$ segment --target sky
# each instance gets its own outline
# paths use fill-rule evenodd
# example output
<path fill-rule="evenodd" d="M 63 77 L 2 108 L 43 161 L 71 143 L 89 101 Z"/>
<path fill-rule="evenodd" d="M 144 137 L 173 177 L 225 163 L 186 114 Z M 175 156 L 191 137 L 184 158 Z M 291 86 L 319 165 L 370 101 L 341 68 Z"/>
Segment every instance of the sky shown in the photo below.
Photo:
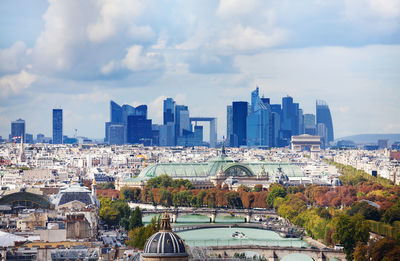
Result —
<path fill-rule="evenodd" d="M 73 136 L 76 128 L 80 137 L 104 138 L 105 122 L 109 120 L 109 101 L 113 100 L 120 104 L 140 105 L 147 104 L 149 116 L 156 123 L 162 123 L 162 100 L 171 96 L 179 104 L 188 105 L 192 117 L 218 117 L 218 139 L 226 134 L 226 107 L 233 101 L 250 101 L 250 92 L 259 86 L 261 95 L 271 98 L 271 103 L 281 103 L 282 96 L 291 95 L 305 113 L 315 113 L 315 101 L 320 98 L 329 104 L 333 120 L 335 138 L 364 133 L 400 133 L 400 0 L 201 0 L 145 0 L 1 0 L 0 5 L 0 135 L 6 138 L 10 132 L 10 122 L 19 118 L 26 120 L 26 133 L 51 135 L 53 108 L 63 108 L 64 135 Z"/>

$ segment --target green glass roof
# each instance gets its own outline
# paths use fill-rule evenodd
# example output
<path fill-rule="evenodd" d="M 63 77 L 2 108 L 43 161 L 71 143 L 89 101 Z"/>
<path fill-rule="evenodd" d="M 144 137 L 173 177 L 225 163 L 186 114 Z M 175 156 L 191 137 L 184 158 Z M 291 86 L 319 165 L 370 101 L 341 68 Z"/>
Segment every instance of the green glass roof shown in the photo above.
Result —
<path fill-rule="evenodd" d="M 160 163 L 149 166 L 142 170 L 138 177 L 127 180 L 125 181 L 140 181 L 145 180 L 165 174 L 166 174 L 174 178 L 199 179 L 205 179 L 211 176 L 215 176 L 221 167 L 221 165 L 224 170 L 236 164 L 247 168 L 255 175 L 259 175 L 262 173 L 268 174 L 270 177 L 279 173 L 279 168 L 289 177 L 300 177 L 304 176 L 302 169 L 298 166 L 293 164 L 287 163 L 257 162 L 241 163 L 237 163 L 232 159 L 223 155 L 220 157 L 215 158 L 205 163 Z"/>

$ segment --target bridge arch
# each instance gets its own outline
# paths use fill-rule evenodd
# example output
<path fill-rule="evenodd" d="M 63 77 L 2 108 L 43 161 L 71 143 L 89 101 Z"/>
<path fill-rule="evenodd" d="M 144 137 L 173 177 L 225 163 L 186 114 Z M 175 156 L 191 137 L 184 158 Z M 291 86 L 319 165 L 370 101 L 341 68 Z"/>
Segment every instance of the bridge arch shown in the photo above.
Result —
<path fill-rule="evenodd" d="M 226 177 L 227 176 L 240 177 L 249 176 L 247 177 L 255 176 L 251 169 L 247 166 L 243 164 L 237 163 L 231 163 L 233 164 L 226 165 L 223 169 L 223 171 Z"/>
<path fill-rule="evenodd" d="M 297 260 L 306 261 L 316 261 L 313 258 L 306 254 L 298 253 L 292 253 L 294 254 L 289 254 L 280 259 L 280 261 L 299 261 Z"/>

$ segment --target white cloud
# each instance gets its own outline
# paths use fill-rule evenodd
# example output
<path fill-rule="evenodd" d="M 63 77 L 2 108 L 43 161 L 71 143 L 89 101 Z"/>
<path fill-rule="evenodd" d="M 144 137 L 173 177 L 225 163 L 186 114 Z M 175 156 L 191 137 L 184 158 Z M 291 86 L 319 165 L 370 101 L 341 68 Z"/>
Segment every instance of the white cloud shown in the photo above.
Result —
<path fill-rule="evenodd" d="M 130 22 L 141 15 L 144 10 L 144 5 L 141 1 L 131 0 L 117 0 L 109 1 L 103 0 L 97 2 L 97 7 L 99 10 L 100 15 L 95 24 L 89 24 L 88 29 L 89 39 L 94 42 L 101 42 L 113 36 L 120 30 L 123 25 Z M 145 27 L 140 30 L 146 30 L 148 34 L 148 28 Z M 135 26 L 130 29 L 135 29 Z"/>
<path fill-rule="evenodd" d="M 388 19 L 397 18 L 400 16 L 400 1 L 398 0 L 370 0 L 368 1 L 371 12 L 373 12 L 384 18 L 390 18 Z"/>
<path fill-rule="evenodd" d="M 276 46 L 282 43 L 286 40 L 286 34 L 283 30 L 279 29 L 274 29 L 268 33 L 263 32 L 249 26 L 238 25 L 231 29 L 222 33 L 222 35 L 218 42 L 218 47 L 221 51 L 231 53 L 239 52 L 244 52 L 251 51 L 249 52 L 259 51 L 262 49 Z"/>
<path fill-rule="evenodd" d="M 18 41 L 17 41 L 9 48 L 4 49 L 0 49 L 0 75 L 4 73 L 12 73 L 20 71 L 25 65 L 26 60 L 28 52 L 29 49 L 26 46 L 24 42 Z"/>
<path fill-rule="evenodd" d="M 142 46 L 138 45 L 133 45 L 127 49 L 127 53 L 123 60 L 121 61 L 121 65 L 126 68 L 132 71 L 145 71 L 159 69 L 162 65 L 163 59 L 160 54 L 156 53 L 149 52 L 145 53 Z"/>
<path fill-rule="evenodd" d="M 25 71 L 26 70 L 22 70 L 20 73 L 16 74 L 6 75 L 0 78 L 0 96 L 1 98 L 5 98 L 11 95 L 15 95 L 20 93 L 25 89 L 29 88 L 31 84 L 35 81 L 37 77 L 34 75 Z"/>
<path fill-rule="evenodd" d="M 239 15 L 246 15 L 252 12 L 256 6 L 259 1 L 255 0 L 248 0 L 244 1 L 240 0 L 220 0 L 219 5 L 217 9 L 217 15 L 222 17 L 225 18 L 231 17 L 235 17 Z"/>

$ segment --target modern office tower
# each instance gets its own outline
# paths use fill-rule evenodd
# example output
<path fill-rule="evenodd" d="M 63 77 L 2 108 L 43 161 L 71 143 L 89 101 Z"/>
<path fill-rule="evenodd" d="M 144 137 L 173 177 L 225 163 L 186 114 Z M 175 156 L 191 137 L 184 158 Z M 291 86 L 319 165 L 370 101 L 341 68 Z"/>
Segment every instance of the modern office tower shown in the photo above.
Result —
<path fill-rule="evenodd" d="M 33 136 L 34 135 L 26 133 L 25 135 L 25 139 L 24 143 L 31 144 L 33 144 L 34 143 Z"/>
<path fill-rule="evenodd" d="M 110 122 L 113 123 L 119 123 L 123 122 L 122 117 L 122 107 L 113 101 L 111 99 L 110 104 Z"/>
<path fill-rule="evenodd" d="M 45 135 L 40 133 L 38 135 L 37 133 L 36 142 L 38 143 L 42 143 L 44 141 Z"/>
<path fill-rule="evenodd" d="M 233 123 L 233 132 L 230 138 L 230 146 L 235 147 L 237 147 L 248 144 L 246 142 L 247 137 L 246 134 L 246 121 L 248 113 L 248 109 L 249 107 L 248 102 L 240 101 L 236 102 L 232 102 Z"/>
<path fill-rule="evenodd" d="M 293 103 L 293 108 L 294 106 L 293 112 L 294 110 L 294 116 L 292 118 L 292 135 L 299 135 L 299 112 L 300 108 L 299 107 L 299 103 Z"/>
<path fill-rule="evenodd" d="M 316 128 L 315 115 L 313 114 L 304 114 L 304 133 L 307 134 L 312 135 L 316 135 Z"/>
<path fill-rule="evenodd" d="M 13 121 L 11 123 L 11 138 L 18 137 L 22 137 L 25 141 L 25 121 L 21 119 L 17 119 L 19 120 Z M 21 139 L 19 138 L 13 140 L 16 142 L 21 142 Z"/>
<path fill-rule="evenodd" d="M 167 125 L 168 122 L 174 122 L 175 118 L 175 102 L 172 98 L 168 98 L 164 100 L 163 107 L 163 125 Z"/>
<path fill-rule="evenodd" d="M 280 104 L 271 104 L 270 106 L 272 114 L 272 124 L 273 122 L 272 130 L 273 128 L 272 135 L 272 139 L 273 143 L 272 146 L 276 147 L 280 146 L 280 137 L 281 125 L 281 121 L 282 109 Z"/>
<path fill-rule="evenodd" d="M 271 125 L 272 121 L 270 107 L 269 107 L 269 100 L 264 98 L 264 101 L 268 102 L 268 103 L 264 103 L 259 96 L 259 88 L 257 87 L 251 94 L 251 113 L 247 117 L 246 125 L 247 137 L 247 146 L 264 146 L 271 147 Z"/>
<path fill-rule="evenodd" d="M 232 105 L 228 105 L 227 108 L 227 129 L 226 138 L 229 145 L 230 143 L 230 137 L 233 133 L 233 110 Z"/>
<path fill-rule="evenodd" d="M 115 124 L 120 125 L 122 124 L 124 127 L 124 140 L 123 144 L 127 143 L 128 141 L 128 117 L 131 116 L 143 116 L 146 120 L 147 118 L 147 105 L 141 105 L 135 108 L 135 107 L 125 104 L 121 106 L 114 102 L 115 101 L 110 101 L 110 122 L 106 122 L 105 125 L 105 142 L 108 143 L 110 142 L 109 131 L 111 125 Z"/>
<path fill-rule="evenodd" d="M 281 146 L 285 146 L 288 145 L 291 139 L 293 127 L 293 124 L 295 116 L 295 112 L 293 102 L 293 98 L 289 96 L 282 98 L 282 105 L 281 126 L 281 130 L 280 134 Z"/>
<path fill-rule="evenodd" d="M 189 114 L 188 107 L 183 105 L 175 105 L 175 141 L 176 139 L 176 142 L 178 137 L 183 135 L 183 130 L 191 130 L 190 125 Z"/>
<path fill-rule="evenodd" d="M 203 141 L 203 126 L 194 126 L 194 138 L 202 143 Z"/>
<path fill-rule="evenodd" d="M 298 111 L 298 135 L 304 134 L 304 118 L 303 111 L 304 110 L 300 109 Z"/>
<path fill-rule="evenodd" d="M 146 119 L 146 117 L 142 115 L 129 115 L 128 117 L 127 130 L 127 142 L 131 144 L 134 144 L 141 143 L 145 145 L 151 145 L 152 133 L 152 120 L 148 119 Z"/>
<path fill-rule="evenodd" d="M 325 124 L 323 123 L 318 123 L 317 126 L 317 135 L 321 137 L 321 146 L 322 148 L 326 148 L 328 145 L 328 130 Z"/>
<path fill-rule="evenodd" d="M 62 144 L 63 142 L 63 114 L 62 109 L 53 109 L 53 122 L 52 143 L 55 144 Z"/>
<path fill-rule="evenodd" d="M 108 144 L 113 145 L 120 145 L 124 144 L 124 136 L 125 128 L 124 124 L 120 123 L 110 123 L 109 126 L 109 139 Z"/>
<path fill-rule="evenodd" d="M 156 128 L 154 128 L 155 124 L 153 124 L 152 127 L 152 145 L 155 146 L 160 146 L 159 143 L 159 139 L 160 131 L 158 127 Z M 157 126 L 159 126 L 158 124 Z"/>
<path fill-rule="evenodd" d="M 163 125 L 159 126 L 159 146 L 174 146 L 175 144 L 175 125 L 173 122 L 169 122 L 165 125 Z"/>
<path fill-rule="evenodd" d="M 326 146 L 328 146 L 330 142 L 334 141 L 334 135 L 332 119 L 329 107 L 326 102 L 321 100 L 317 100 L 316 103 L 316 120 L 317 126 L 319 123 L 323 123 L 326 126 L 327 130 L 327 141 Z"/>

